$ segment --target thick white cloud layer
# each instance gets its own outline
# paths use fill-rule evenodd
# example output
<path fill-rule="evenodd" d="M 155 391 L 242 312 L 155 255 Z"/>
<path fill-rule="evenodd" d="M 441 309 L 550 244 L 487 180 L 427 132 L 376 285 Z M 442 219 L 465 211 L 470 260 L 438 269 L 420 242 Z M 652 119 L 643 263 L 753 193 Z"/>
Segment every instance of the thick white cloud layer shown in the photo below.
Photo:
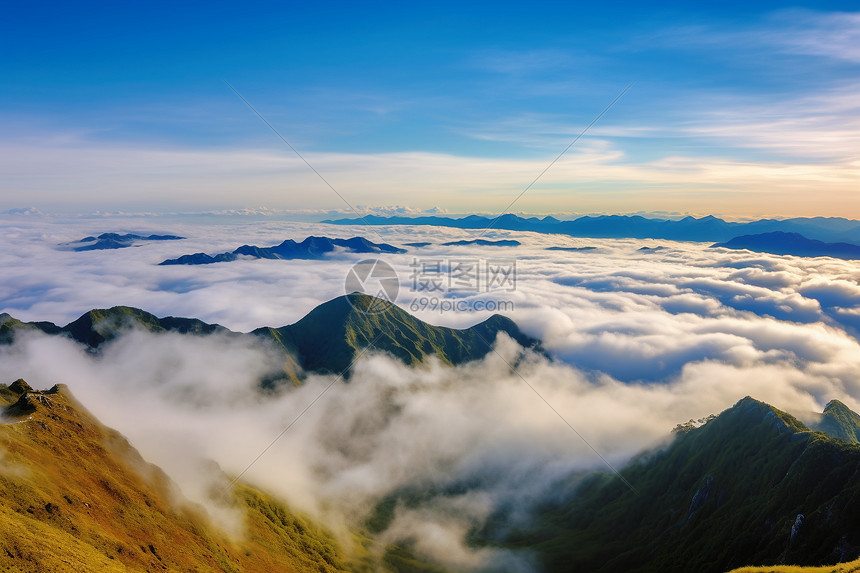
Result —
<path fill-rule="evenodd" d="M 204 266 L 156 266 L 163 259 L 193 252 L 221 253 L 242 244 L 270 245 L 312 234 L 345 237 L 358 235 L 395 244 L 427 240 L 435 244 L 385 259 L 401 274 L 400 304 L 407 308 L 420 294 L 409 290 L 413 260 L 517 259 L 517 290 L 461 296 L 458 300 L 512 301 L 516 307 L 510 314 L 528 333 L 541 337 L 554 360 L 529 355 L 518 363 L 518 376 L 509 367 L 521 350 L 504 336 L 486 360 L 454 369 L 437 364 L 413 370 L 382 356 L 370 354 L 359 362 L 349 385 L 328 377 L 311 377 L 305 385 L 273 398 L 257 395 L 253 385 L 275 360 L 266 349 L 224 337 L 194 338 L 133 332 L 108 345 L 97 359 L 65 339 L 32 337 L 0 350 L 0 381 L 23 377 L 38 388 L 63 381 L 102 421 L 126 434 L 148 459 L 166 468 L 190 497 L 204 501 L 212 474 L 202 460 L 214 460 L 232 476 L 239 473 L 333 381 L 331 388 L 244 475 L 339 528 L 361 523 L 375 503 L 392 492 L 433 485 L 437 494 L 414 507 L 399 506 L 383 540 L 417 539 L 416 551 L 465 569 L 498 562 L 532 571 L 532 557 L 467 548 L 463 536 L 495 510 L 516 501 L 515 519 L 528 519 L 528 501 L 547 494 L 556 481 L 576 469 L 606 468 L 601 460 L 525 383 L 519 374 L 595 448 L 616 466 L 640 449 L 660 443 L 676 423 L 718 412 L 747 394 L 804 416 L 836 397 L 856 409 L 860 404 L 860 345 L 855 338 L 860 320 L 860 267 L 849 261 L 784 257 L 711 249 L 704 244 L 629 240 L 597 240 L 501 231 L 488 238 L 515 238 L 524 244 L 518 248 L 441 247 L 443 241 L 475 237 L 475 232 L 433 228 L 350 228 L 254 219 L 81 219 L 72 221 L 12 216 L 5 218 L 0 246 L 0 309 L 20 319 L 66 323 L 91 308 L 123 304 L 144 308 L 158 315 L 191 316 L 239 330 L 292 323 L 322 301 L 343 294 L 343 279 L 350 265 L 367 256 L 340 253 L 322 261 L 247 260 Z M 190 238 L 118 250 L 79 253 L 57 250 L 57 244 L 106 231 L 182 234 Z M 431 323 L 462 327 L 484 319 L 488 313 L 451 313 L 426 309 L 416 314 Z M 550 246 L 595 246 L 595 250 L 574 252 L 545 250 Z M 464 483 L 480 484 L 454 494 L 445 493 Z M 637 249 L 659 244 L 667 248 L 648 252 Z"/>

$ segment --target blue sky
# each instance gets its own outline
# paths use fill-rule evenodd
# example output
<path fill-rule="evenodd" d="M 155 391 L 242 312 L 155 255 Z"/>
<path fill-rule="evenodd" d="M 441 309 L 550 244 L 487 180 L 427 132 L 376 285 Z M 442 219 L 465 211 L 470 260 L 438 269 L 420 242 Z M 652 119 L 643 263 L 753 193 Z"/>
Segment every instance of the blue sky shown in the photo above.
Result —
<path fill-rule="evenodd" d="M 176 211 L 266 206 L 276 209 L 327 210 L 345 207 L 223 83 L 229 80 L 352 204 L 373 207 L 400 205 L 419 211 L 436 206 L 449 212 L 498 211 L 521 190 L 627 85 L 634 86 L 517 205 L 515 211 L 543 213 L 670 211 L 727 215 L 860 215 L 856 194 L 860 177 L 860 14 L 853 3 L 660 3 L 525 3 L 341 4 L 137 3 L 27 3 L 5 4 L 0 21 L 0 171 L 0 210 L 33 205 L 45 211 L 131 210 Z"/>

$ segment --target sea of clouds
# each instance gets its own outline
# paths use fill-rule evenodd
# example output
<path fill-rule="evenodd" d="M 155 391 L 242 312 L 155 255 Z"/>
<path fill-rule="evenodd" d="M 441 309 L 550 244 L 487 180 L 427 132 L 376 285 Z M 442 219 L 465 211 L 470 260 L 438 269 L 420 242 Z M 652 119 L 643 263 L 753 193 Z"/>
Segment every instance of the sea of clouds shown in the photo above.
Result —
<path fill-rule="evenodd" d="M 194 337 L 133 331 L 108 344 L 97 357 L 67 339 L 30 336 L 0 350 L 0 382 L 23 377 L 36 388 L 63 382 L 100 420 L 124 433 L 147 459 L 165 468 L 189 498 L 205 503 L 227 528 L 242 530 L 233 510 L 213 504 L 210 493 L 225 483 L 207 460 L 214 460 L 225 472 L 270 490 L 341 532 L 364 522 L 378 501 L 397 491 L 437 491 L 413 507 L 398 506 L 392 525 L 381 536 L 382 542 L 411 540 L 417 552 L 458 569 L 535 570 L 532 555 L 469 547 L 464 537 L 502 507 L 509 519 L 528 521 L 531 503 L 557 493 L 558 484 L 573 471 L 619 467 L 636 452 L 665 443 L 674 424 L 722 411 L 747 394 L 807 418 L 834 397 L 860 408 L 860 267 L 849 261 L 784 257 L 708 248 L 708 244 L 642 240 L 604 240 L 499 231 L 485 237 L 520 240 L 522 247 L 441 247 L 441 242 L 475 238 L 476 232 L 426 227 L 345 227 L 284 221 L 269 217 L 98 217 L 65 219 L 8 215 L 0 223 L 0 310 L 23 320 L 49 320 L 63 325 L 90 309 L 129 304 L 162 316 L 194 317 L 239 331 L 293 323 L 319 304 L 342 294 L 348 268 L 368 255 L 335 253 L 321 261 L 246 260 L 203 266 L 157 266 L 161 260 L 195 252 L 220 253 L 244 244 L 268 246 L 313 235 L 347 238 L 358 235 L 395 245 L 426 240 L 433 245 L 384 258 L 402 277 L 398 303 L 405 308 L 427 293 L 413 292 L 410 275 L 422 261 L 516 260 L 516 289 L 457 293 L 457 300 L 510 301 L 516 308 L 508 313 L 528 333 L 541 339 L 550 357 L 525 352 L 504 335 L 484 360 L 454 368 L 435 362 L 413 369 L 371 351 L 357 363 L 349 384 L 330 376 L 310 376 L 304 385 L 275 396 L 257 393 L 256 383 L 279 359 L 264 347 L 226 336 Z M 189 238 L 109 251 L 72 252 L 57 245 L 106 231 L 184 235 Z M 487 312 L 442 312 L 426 308 L 415 314 L 433 324 L 464 328 L 488 317 Z M 550 251 L 549 246 L 597 247 L 587 251 Z"/>

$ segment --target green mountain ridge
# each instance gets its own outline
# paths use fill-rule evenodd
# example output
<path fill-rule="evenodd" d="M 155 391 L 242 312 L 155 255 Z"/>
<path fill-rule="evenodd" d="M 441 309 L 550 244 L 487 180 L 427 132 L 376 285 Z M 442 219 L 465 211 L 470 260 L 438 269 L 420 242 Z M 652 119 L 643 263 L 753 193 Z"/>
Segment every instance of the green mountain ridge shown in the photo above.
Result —
<path fill-rule="evenodd" d="M 512 320 L 498 314 L 469 328 L 457 330 L 425 323 L 393 304 L 361 293 L 351 293 L 321 304 L 296 323 L 278 328 L 262 327 L 250 333 L 237 333 L 217 324 L 208 324 L 197 319 L 172 317 L 159 318 L 149 312 L 125 306 L 91 310 L 62 328 L 50 322 L 22 322 L 5 313 L 0 314 L 0 343 L 13 343 L 17 334 L 28 331 L 67 336 L 85 345 L 93 352 L 122 333 L 133 328 L 141 328 L 152 333 L 171 332 L 202 336 L 216 334 L 240 337 L 252 336 L 270 343 L 284 353 L 284 372 L 271 374 L 269 382 L 283 377 L 296 383 L 302 376 L 302 372 L 339 373 L 347 371 L 354 359 L 366 349 L 385 352 L 410 365 L 417 365 L 433 354 L 444 363 L 455 365 L 482 358 L 490 351 L 498 333 L 504 332 L 524 347 L 543 352 L 539 341 L 524 334 Z"/>
<path fill-rule="evenodd" d="M 92 309 L 74 321 L 62 327 L 49 322 L 22 322 L 5 313 L 0 314 L 0 343 L 14 343 L 16 333 L 24 331 L 38 331 L 51 335 L 63 334 L 94 349 L 115 338 L 125 330 L 135 327 L 141 328 L 154 333 L 171 331 L 183 334 L 195 334 L 230 333 L 225 327 L 215 324 L 208 324 L 197 319 L 171 317 L 159 318 L 148 312 L 136 308 L 124 306 L 118 306 L 107 309 Z"/>
<path fill-rule="evenodd" d="M 389 353 L 409 365 L 421 364 L 429 355 L 434 355 L 444 363 L 455 365 L 482 358 L 488 353 L 499 332 L 504 332 L 524 347 L 540 350 L 540 342 L 522 333 L 512 320 L 498 314 L 469 328 L 460 330 L 430 325 L 418 319 L 395 305 L 364 294 L 354 293 L 331 300 L 317 307 L 295 324 L 276 329 L 268 328 L 257 329 L 252 333 L 275 340 L 288 349 L 294 349 L 301 358 L 301 366 L 307 370 L 339 373 L 347 370 L 351 362 L 367 347 Z"/>
<path fill-rule="evenodd" d="M 757 563 L 831 564 L 857 558 L 860 548 L 860 446 L 810 429 L 791 415 L 748 397 L 700 427 L 678 432 L 669 446 L 641 454 L 620 471 L 636 490 L 631 492 L 617 477 L 601 472 L 571 480 L 563 500 L 546 504 L 537 511 L 531 526 L 506 532 L 504 516 L 498 516 L 477 536 L 480 540 L 503 539 L 502 545 L 513 548 L 530 548 L 539 554 L 546 571 L 715 572 Z"/>

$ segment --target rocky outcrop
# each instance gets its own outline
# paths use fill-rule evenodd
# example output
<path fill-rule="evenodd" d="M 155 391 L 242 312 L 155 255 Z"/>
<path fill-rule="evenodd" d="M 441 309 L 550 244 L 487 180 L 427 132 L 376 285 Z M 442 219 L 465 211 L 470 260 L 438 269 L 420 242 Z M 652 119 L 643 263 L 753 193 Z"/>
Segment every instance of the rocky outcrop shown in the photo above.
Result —
<path fill-rule="evenodd" d="M 705 478 L 704 482 L 694 495 L 691 501 L 685 522 L 689 522 L 693 518 L 694 514 L 700 510 L 711 497 L 714 478 L 711 474 Z"/>

